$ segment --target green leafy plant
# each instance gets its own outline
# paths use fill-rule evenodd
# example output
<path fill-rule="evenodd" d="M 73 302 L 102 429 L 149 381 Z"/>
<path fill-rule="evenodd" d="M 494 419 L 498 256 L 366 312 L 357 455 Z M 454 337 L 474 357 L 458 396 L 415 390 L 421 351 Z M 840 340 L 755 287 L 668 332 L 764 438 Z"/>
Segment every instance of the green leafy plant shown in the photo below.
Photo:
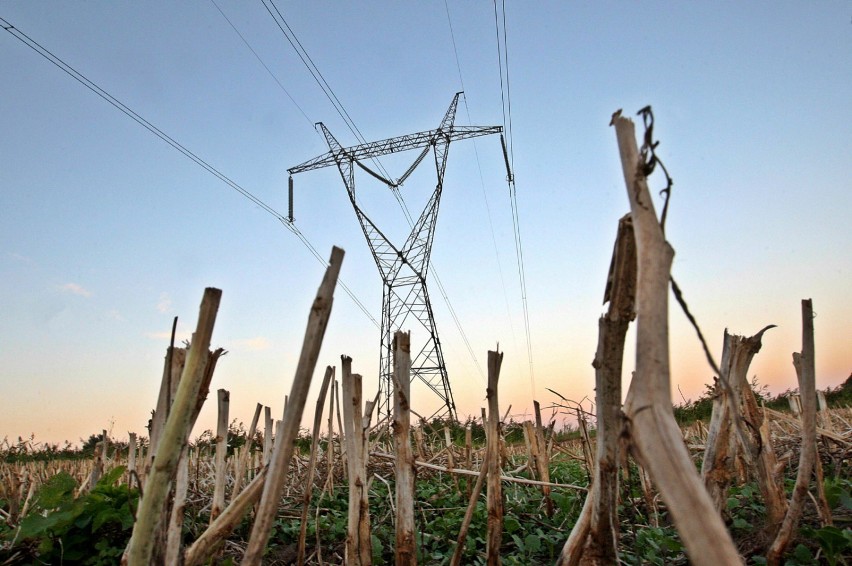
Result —
<path fill-rule="evenodd" d="M 35 556 L 40 562 L 62 564 L 103 565 L 117 563 L 129 539 L 134 521 L 133 511 L 138 503 L 138 491 L 114 484 L 125 471 L 125 467 L 117 467 L 104 475 L 90 492 L 75 498 L 76 482 L 67 472 L 61 472 L 48 480 L 37 492 L 33 509 L 21 522 L 16 538 L 32 545 Z"/>
<path fill-rule="evenodd" d="M 635 544 L 629 547 L 625 545 L 622 559 L 629 564 L 652 564 L 661 565 L 684 564 L 688 563 L 683 546 L 674 527 L 669 526 L 663 527 L 648 527 L 638 527 L 635 533 Z"/>
<path fill-rule="evenodd" d="M 826 526 L 818 529 L 808 528 L 802 528 L 802 534 L 809 539 L 818 543 L 823 555 L 830 566 L 835 566 L 840 564 L 845 565 L 849 563 L 845 559 L 852 554 L 852 530 L 848 529 L 843 529 L 833 526 Z"/>

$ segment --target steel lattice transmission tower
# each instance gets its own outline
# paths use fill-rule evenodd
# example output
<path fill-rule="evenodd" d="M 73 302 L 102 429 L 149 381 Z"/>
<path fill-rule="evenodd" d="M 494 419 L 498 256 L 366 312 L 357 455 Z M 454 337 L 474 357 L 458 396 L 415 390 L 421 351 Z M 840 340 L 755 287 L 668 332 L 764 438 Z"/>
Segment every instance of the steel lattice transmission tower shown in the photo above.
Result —
<path fill-rule="evenodd" d="M 427 339 L 417 351 L 417 331 L 412 332 L 412 379 L 421 379 L 443 402 L 443 407 L 431 416 L 444 416 L 456 420 L 456 410 L 431 306 L 426 281 L 450 143 L 454 141 L 503 132 L 501 126 L 455 126 L 454 122 L 460 94 L 456 93 L 438 129 L 343 148 L 321 121 L 318 125 L 329 146 L 329 152 L 289 169 L 292 204 L 292 175 L 334 165 L 339 169 L 349 197 L 383 281 L 383 299 L 380 354 L 380 414 L 389 414 L 392 406 L 393 333 L 416 321 L 425 332 Z M 395 190 L 408 178 L 432 149 L 437 176 L 436 187 L 403 245 L 398 246 L 391 242 L 359 206 L 355 194 L 355 165 Z M 390 180 L 363 164 L 365 160 L 414 149 L 422 149 L 416 159 L 397 181 Z"/>

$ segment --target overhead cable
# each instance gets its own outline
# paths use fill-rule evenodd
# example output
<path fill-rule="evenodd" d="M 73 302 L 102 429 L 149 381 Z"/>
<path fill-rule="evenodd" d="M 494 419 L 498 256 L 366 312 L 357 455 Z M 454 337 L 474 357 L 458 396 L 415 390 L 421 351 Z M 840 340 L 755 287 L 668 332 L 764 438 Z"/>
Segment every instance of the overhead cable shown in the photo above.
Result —
<path fill-rule="evenodd" d="M 293 48 L 300 59 L 348 128 L 360 143 L 367 143 L 365 138 L 355 124 L 351 117 L 302 44 L 278 8 L 272 0 L 260 0 L 267 10 L 281 32 Z M 391 177 L 377 158 L 370 158 L 387 179 Z"/>
<path fill-rule="evenodd" d="M 154 125 L 93 82 L 6 20 L 0 16 L 0 23 L 3 29 L 57 67 L 153 134 L 223 182 L 266 212 L 276 218 L 296 235 L 308 249 L 324 266 L 328 264 L 298 229 L 282 215 L 248 190 L 244 188 L 206 161 Z M 337 280 L 344 290 L 368 318 L 378 327 L 378 323 L 355 295 L 342 281 Z"/>
<path fill-rule="evenodd" d="M 338 114 L 353 134 L 361 143 L 366 144 L 366 140 L 306 50 L 276 5 L 273 0 L 261 0 L 284 36 L 293 48 Z M 394 196 L 401 208 L 410 226 L 413 226 L 414 222 L 398 186 L 410 175 L 414 168 L 425 156 L 425 151 L 415 162 L 413 166 L 395 183 L 391 181 L 391 176 L 376 158 L 371 158 L 383 175 L 377 173 L 356 160 L 356 164 L 372 176 L 389 186 Z M 464 331 L 433 264 L 432 275 L 438 286 L 459 332 L 483 379 L 485 374 Z"/>
<path fill-rule="evenodd" d="M 475 138 L 473 144 L 474 153 L 478 171 L 481 191 L 483 198 L 489 225 L 490 234 L 498 270 L 510 332 L 513 344 L 517 344 L 515 328 L 512 318 L 509 298 L 502 266 L 493 218 L 487 192 L 485 187 L 484 176 Z M 467 118 L 469 124 L 473 124 L 467 96 L 465 89 L 460 60 L 456 44 L 450 11 L 448 2 L 445 0 L 445 6 L 447 17 L 461 89 L 466 94 L 463 94 L 463 101 Z"/>
<path fill-rule="evenodd" d="M 295 105 L 313 129 L 313 122 L 277 77 L 266 64 L 259 55 L 216 2 L 215 0 L 211 0 L 211 2 L 246 46 L 260 63 L 294 105 Z"/>
<path fill-rule="evenodd" d="M 506 27 L 505 0 L 501 0 L 502 24 L 502 37 L 497 1 L 494 0 L 494 6 L 495 26 L 497 41 L 498 61 L 500 69 L 500 81 L 504 126 L 508 139 L 507 180 L 509 188 L 514 230 L 514 236 L 524 318 L 530 378 L 533 396 L 536 394 L 529 316 L 522 243 L 514 173 L 514 151 L 511 110 L 511 97 L 508 58 L 508 47 Z M 505 85 L 504 82 L 504 69 L 505 71 Z"/>

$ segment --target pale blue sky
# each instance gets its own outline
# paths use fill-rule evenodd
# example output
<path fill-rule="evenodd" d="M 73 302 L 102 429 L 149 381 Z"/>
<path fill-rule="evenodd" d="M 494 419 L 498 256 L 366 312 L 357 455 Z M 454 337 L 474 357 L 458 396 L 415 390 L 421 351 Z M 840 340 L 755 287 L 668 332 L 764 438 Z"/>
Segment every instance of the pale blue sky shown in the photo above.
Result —
<path fill-rule="evenodd" d="M 717 356 L 724 328 L 746 335 L 775 322 L 750 372 L 777 392 L 796 385 L 789 354 L 800 347 L 799 300 L 812 296 L 816 312 L 818 386 L 838 385 L 851 371 L 852 211 L 852 8 L 848 2 L 650 3 L 511 2 L 506 6 L 515 170 L 524 249 L 537 397 L 546 405 L 554 399 L 545 386 L 577 399 L 593 395 L 593 359 L 602 294 L 617 221 L 628 206 L 609 117 L 618 107 L 631 114 L 647 104 L 654 105 L 659 152 L 676 182 L 667 227 L 676 253 L 674 273 Z M 76 440 L 113 424 L 116 437 L 143 430 L 155 398 L 172 316 L 179 315 L 184 336 L 192 329 L 204 286 L 224 289 L 214 341 L 231 352 L 221 361 L 212 387 L 231 390 L 232 416 L 247 422 L 257 401 L 279 413 L 293 373 L 310 304 L 323 270 L 301 243 L 270 216 L 4 32 L 0 37 L 0 119 L 0 437 L 35 434 L 38 441 Z M 260 2 L 216 1 L 301 108 L 296 108 L 211 2 L 32 2 L 1 0 L 1 16 L 278 211 L 286 213 L 287 169 L 327 150 L 311 123 L 323 120 L 344 145 L 357 144 Z M 281 2 L 276 4 L 365 137 L 370 141 L 436 127 L 463 78 L 467 104 L 459 108 L 457 124 L 498 125 L 503 122 L 492 2 Z M 452 144 L 432 260 L 481 364 L 498 341 L 505 355 L 501 404 L 520 417 L 532 404 L 508 194 L 498 138 L 490 137 Z M 335 169 L 296 176 L 295 223 L 324 256 L 334 244 L 346 249 L 342 278 L 379 319 L 381 283 Z M 376 387 L 378 330 L 342 291 L 338 292 L 319 365 L 338 364 L 340 353 L 351 355 L 368 388 Z M 478 414 L 486 388 L 434 284 L 431 291 L 457 404 L 462 414 Z M 711 374 L 681 313 L 671 308 L 673 381 L 689 398 L 699 395 Z M 397 239 L 405 236 L 400 211 L 387 191 L 362 174 L 356 182 L 366 210 Z M 426 162 L 402 189 L 413 209 L 421 206 L 436 181 Z M 382 161 L 398 177 L 414 156 Z M 414 406 L 433 407 L 434 398 L 415 389 Z M 448 6 L 458 53 L 457 67 L 448 21 Z M 208 410 L 201 426 L 214 423 Z"/>

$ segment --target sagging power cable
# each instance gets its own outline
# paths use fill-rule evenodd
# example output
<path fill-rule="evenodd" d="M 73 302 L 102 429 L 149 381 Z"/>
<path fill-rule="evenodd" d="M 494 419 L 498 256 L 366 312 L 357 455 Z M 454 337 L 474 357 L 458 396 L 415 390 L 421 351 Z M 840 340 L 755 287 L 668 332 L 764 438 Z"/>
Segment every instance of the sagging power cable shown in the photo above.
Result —
<path fill-rule="evenodd" d="M 494 12 L 498 59 L 500 71 L 501 100 L 502 104 L 504 127 L 508 140 L 508 151 L 506 151 L 507 179 L 512 212 L 516 255 L 521 292 L 529 369 L 533 398 L 536 394 L 528 304 L 522 242 L 516 192 L 514 172 L 514 149 L 512 125 L 510 79 L 508 59 L 508 47 L 506 25 L 505 0 L 501 0 L 500 9 L 498 13 L 498 0 L 494 0 Z M 502 13 L 502 35 L 500 21 L 499 12 Z"/>
<path fill-rule="evenodd" d="M 294 32 L 273 0 L 261 0 L 264 6 L 272 17 L 281 32 L 290 44 L 336 111 L 352 133 L 362 143 L 368 143 L 339 99 Z M 382 174 L 372 170 L 356 159 L 357 166 L 390 188 L 409 225 L 413 228 L 414 220 L 399 189 L 399 187 L 426 155 L 425 150 L 415 162 L 396 182 L 392 181 L 392 177 L 377 158 L 370 158 Z M 484 371 L 470 343 L 434 265 L 431 265 L 431 272 L 465 345 L 475 364 L 482 378 L 485 379 Z"/>
<path fill-rule="evenodd" d="M 278 220 L 294 233 L 323 266 L 328 266 L 328 262 L 322 257 L 298 229 L 285 217 L 252 193 L 234 181 L 208 162 L 200 157 L 106 91 L 5 19 L 0 16 L 0 25 L 14 37 L 91 91 L 163 141 L 175 149 L 247 199 Z M 368 318 L 379 328 L 378 323 L 346 284 L 339 278 L 338 283 Z"/>
<path fill-rule="evenodd" d="M 285 37 L 320 88 L 350 131 L 360 143 L 367 143 L 365 138 L 355 124 L 338 97 L 318 68 L 273 0 L 260 0 L 267 10 L 281 32 Z M 372 156 L 371 160 L 387 179 L 391 177 L 377 158 Z"/>

